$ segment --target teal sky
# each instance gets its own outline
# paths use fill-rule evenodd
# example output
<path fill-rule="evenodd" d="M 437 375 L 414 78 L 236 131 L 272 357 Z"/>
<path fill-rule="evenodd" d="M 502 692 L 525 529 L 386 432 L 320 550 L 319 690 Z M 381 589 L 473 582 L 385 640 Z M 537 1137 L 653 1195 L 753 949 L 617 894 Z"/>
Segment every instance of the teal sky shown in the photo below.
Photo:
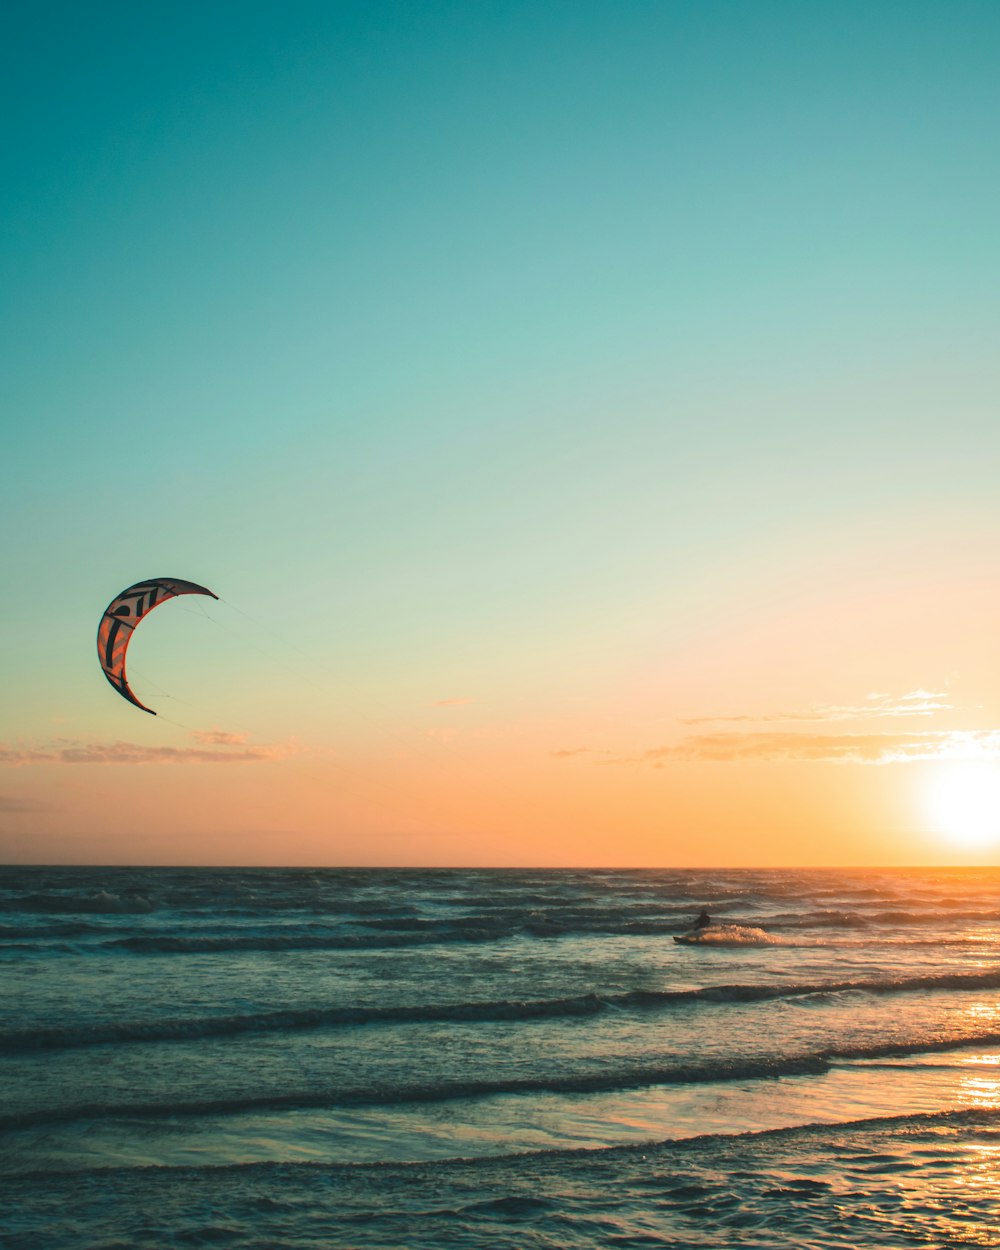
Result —
<path fill-rule="evenodd" d="M 469 699 L 468 724 L 520 726 L 540 750 L 572 749 L 574 708 L 652 724 L 651 710 L 613 702 L 659 650 L 677 652 L 791 599 L 805 618 L 827 596 L 852 600 L 896 579 L 981 586 L 996 573 L 1000 292 L 1000 8 L 991 2 L 922 3 L 378 3 L 24 6 L 6 17 L 0 48 L 4 159 L 0 204 L 3 581 L 0 742 L 161 740 L 168 731 L 114 699 L 95 663 L 92 639 L 102 607 L 125 584 L 162 574 L 208 584 L 226 601 L 150 628 L 149 676 L 194 702 L 190 723 L 344 752 L 425 720 L 443 699 Z M 898 695 L 952 674 L 965 642 L 936 635 L 912 670 L 896 672 L 888 636 L 867 660 L 851 659 L 843 698 L 864 698 L 885 662 Z M 734 691 L 688 689 L 673 715 L 732 709 L 751 681 L 731 672 Z M 0 776 L 14 816 L 38 803 L 24 768 Z"/>

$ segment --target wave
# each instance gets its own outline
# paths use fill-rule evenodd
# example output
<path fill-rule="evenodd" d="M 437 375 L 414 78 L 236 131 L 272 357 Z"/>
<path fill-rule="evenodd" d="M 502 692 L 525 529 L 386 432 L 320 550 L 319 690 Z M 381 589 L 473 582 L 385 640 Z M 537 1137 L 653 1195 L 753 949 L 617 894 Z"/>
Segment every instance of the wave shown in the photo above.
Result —
<path fill-rule="evenodd" d="M 24 912 L 40 914 L 145 914 L 154 910 L 154 904 L 147 896 L 137 893 L 130 893 L 123 896 L 101 890 L 94 895 L 76 896 L 58 894 L 37 894 L 0 900 L 0 912 Z"/>
<path fill-rule="evenodd" d="M 354 931 L 314 933 L 272 931 L 222 934 L 145 933 L 110 939 L 100 945 L 140 953 L 164 954 L 302 950 L 349 950 L 378 949 L 437 944 L 498 942 L 520 938 L 555 939 L 578 937 L 675 937 L 681 924 L 691 924 L 689 911 L 681 917 L 659 920 L 552 919 L 539 917 L 515 921 L 480 916 L 449 921 L 416 919 L 403 922 L 355 922 Z M 737 930 L 752 931 L 756 944 L 780 944 L 787 939 L 768 933 L 769 928 L 804 930 L 829 927 L 869 929 L 868 922 L 827 919 L 820 923 L 810 916 L 798 922 L 778 919 L 773 921 L 719 920 L 719 930 L 731 934 Z"/>
<path fill-rule="evenodd" d="M 690 924 L 690 911 L 659 918 L 629 917 L 488 914 L 442 919 L 416 917 L 342 918 L 340 926 L 279 928 L 233 929 L 215 933 L 151 930 L 108 936 L 108 929 L 81 921 L 49 926 L 0 925 L 0 941 L 95 935 L 104 939 L 90 943 L 89 950 L 126 950 L 138 954 L 202 954 L 261 951 L 372 950 L 447 944 L 499 942 L 526 938 L 544 940 L 580 937 L 670 938 Z M 865 932 L 868 942 L 891 940 L 884 929 L 941 926 L 941 913 L 881 912 L 866 916 L 835 912 L 755 918 L 718 916 L 718 927 L 708 930 L 703 944 L 727 944 L 722 935 L 728 935 L 729 943 L 751 941 L 757 944 L 814 944 L 828 939 L 808 938 L 808 930 L 843 930 L 843 944 L 850 944 L 849 930 Z M 86 900 L 61 901 L 53 912 L 141 916 L 155 909 L 149 899 L 99 895 Z M 995 911 L 968 911 L 946 915 L 945 922 L 976 922 L 993 926 L 1000 924 L 1000 914 Z M 914 943 L 955 944 L 955 936 L 942 934 L 939 938 L 915 938 Z M 962 941 L 976 940 L 976 934 L 963 936 Z"/>
<path fill-rule="evenodd" d="M 701 946 L 738 946 L 787 945 L 786 939 L 770 934 L 763 929 L 751 926 L 725 923 L 706 927 L 675 938 L 678 943 Z"/>
<path fill-rule="evenodd" d="M 0 926 L 0 958 L 12 954 L 76 955 L 94 957 L 125 951 L 138 956 L 224 955 L 261 952 L 376 952 L 384 950 L 424 949 L 435 946 L 479 945 L 536 939 L 549 940 L 598 935 L 598 931 L 570 931 L 538 925 L 528 928 L 495 930 L 458 928 L 419 932 L 364 934 L 353 932 L 297 933 L 279 932 L 233 933 L 216 935 L 150 932 L 109 937 L 113 928 L 81 925 L 60 930 L 55 926 L 43 928 Z M 729 946 L 757 946 L 850 948 L 973 947 L 996 941 L 992 933 L 911 937 L 889 935 L 827 938 L 800 933 L 775 934 L 754 926 L 719 925 L 719 932 L 731 935 L 704 939 L 695 945 L 717 948 Z M 644 926 L 618 930 L 614 936 L 649 936 L 668 940 L 679 935 L 675 925 Z M 742 929 L 744 936 L 731 936 Z"/>
<path fill-rule="evenodd" d="M 724 984 L 684 990 L 639 990 L 603 995 L 593 993 L 549 999 L 507 1000 L 423 1005 L 293 1008 L 267 1012 L 217 1017 L 187 1017 L 0 1030 L 0 1052 L 19 1052 L 46 1049 L 76 1049 L 95 1045 L 185 1041 L 268 1033 L 287 1033 L 326 1028 L 412 1024 L 512 1022 L 595 1016 L 608 1010 L 661 1011 L 693 1005 L 728 1005 L 843 993 L 891 994 L 921 992 L 962 992 L 1000 989 L 1000 969 L 988 972 L 965 974 L 957 973 L 886 980 L 868 979 L 790 984 Z"/>
<path fill-rule="evenodd" d="M 20 942 L 42 938 L 65 938 L 80 937 L 108 932 L 107 927 L 83 922 L 66 922 L 57 924 L 17 925 L 8 925 L 0 924 L 0 942 Z"/>
<path fill-rule="evenodd" d="M 98 945 L 110 949 L 123 949 L 142 954 L 225 953 L 229 952 L 339 950 L 373 950 L 423 946 L 441 943 L 474 943 L 495 941 L 512 935 L 491 930 L 460 929 L 442 932 L 383 934 L 376 937 L 360 934 L 259 933 L 208 936 L 149 934 L 110 939 Z"/>
<path fill-rule="evenodd" d="M 689 923 L 694 909 L 686 905 L 644 905 L 613 908 L 550 907 L 537 909 L 486 907 L 479 910 L 469 907 L 450 917 L 407 916 L 402 909 L 366 914 L 361 908 L 343 907 L 336 918 L 369 929 L 437 929 L 457 925 L 475 928 L 494 928 L 513 931 L 537 927 L 541 932 L 614 934 L 674 932 L 678 925 Z M 1000 910 L 994 907 L 944 909 L 929 903 L 926 909 L 896 909 L 872 911 L 834 909 L 776 913 L 762 911 L 755 915 L 724 908 L 710 909 L 719 923 L 781 928 L 868 928 L 875 926 L 937 925 L 958 921 L 1000 923 Z"/>
<path fill-rule="evenodd" d="M 601 1146 L 572 1146 L 522 1150 L 509 1154 L 457 1155 L 432 1161 L 436 1176 L 451 1171 L 468 1174 L 482 1172 L 515 1172 L 521 1179 L 527 1169 L 550 1163 L 580 1163 L 587 1169 L 620 1159 L 638 1159 L 648 1174 L 650 1158 L 663 1151 L 672 1159 L 689 1153 L 703 1157 L 706 1148 L 787 1143 L 796 1147 L 804 1140 L 829 1141 L 839 1148 L 846 1133 L 901 1133 L 908 1137 L 923 1130 L 956 1132 L 982 1130 L 991 1146 L 1000 1123 L 1000 1108 L 978 1107 L 864 1117 L 834 1122 L 824 1121 L 731 1133 L 711 1132 L 685 1137 Z M 417 1161 L 285 1159 L 165 1163 L 102 1163 L 91 1166 L 28 1168 L 3 1173 L 6 1186 L 98 1176 L 120 1184 L 138 1179 L 185 1178 L 194 1181 L 205 1178 L 275 1178 L 286 1195 L 289 1181 L 296 1176 L 354 1176 L 372 1173 L 384 1179 L 394 1174 L 407 1178 L 424 1171 L 428 1164 Z M 697 1199 L 706 1192 L 702 1183 L 687 1183 L 691 1198 Z M 793 1189 L 798 1192 L 824 1183 L 799 1178 Z M 682 1192 L 674 1185 L 672 1192 L 677 1197 Z"/>
<path fill-rule="evenodd" d="M 867 912 L 840 911 L 834 910 L 797 913 L 783 913 L 763 918 L 756 922 L 769 928 L 796 929 L 823 928 L 868 929 L 875 927 L 937 926 L 957 922 L 1000 923 L 1000 912 L 996 909 L 946 909 L 930 903 L 925 911 L 898 909 Z"/>
<path fill-rule="evenodd" d="M 616 1003 L 614 997 L 602 999 L 592 994 L 560 999 L 448 1004 L 420 1006 L 291 1009 L 238 1016 L 170 1019 L 159 1021 L 129 1021 L 101 1024 L 0 1031 L 0 1051 L 27 1051 L 41 1049 L 68 1049 L 111 1043 L 182 1041 L 247 1034 L 301 1031 L 342 1026 L 419 1023 L 523 1021 L 593 1015 Z M 617 997 L 617 1005 L 623 1005 L 627 995 Z"/>
<path fill-rule="evenodd" d="M 369 932 L 346 931 L 315 933 L 273 931 L 208 935 L 173 933 L 146 933 L 110 939 L 98 945 L 111 949 L 123 949 L 142 954 L 220 953 L 246 951 L 335 950 L 367 950 L 449 944 L 497 942 L 522 938 L 554 939 L 577 936 L 652 936 L 667 939 L 678 932 L 679 921 L 630 921 L 572 924 L 540 919 L 512 922 L 482 917 L 450 921 L 410 921 L 403 925 L 361 923 L 356 927 L 374 930 Z M 690 923 L 688 911 L 683 918 Z"/>
<path fill-rule="evenodd" d="M 343 1107 L 388 1106 L 521 1095 L 587 1095 L 682 1084 L 714 1084 L 824 1075 L 841 1062 L 960 1050 L 1000 1044 L 1000 1033 L 994 1032 L 945 1040 L 890 1043 L 759 1060 L 717 1060 L 701 1063 L 656 1065 L 575 1074 L 517 1078 L 505 1080 L 452 1081 L 354 1087 L 331 1087 L 170 1102 L 95 1102 L 40 1108 L 0 1116 L 0 1132 L 87 1119 L 208 1117 Z"/>
<path fill-rule="evenodd" d="M 147 1118 L 234 1115 L 263 1111 L 283 1111 L 325 1107 L 376 1106 L 437 1102 L 505 1095 L 536 1094 L 580 1094 L 610 1092 L 667 1084 L 708 1083 L 764 1079 L 795 1075 L 821 1075 L 831 1064 L 818 1055 L 775 1060 L 716 1062 L 686 1065 L 642 1067 L 618 1071 L 491 1081 L 451 1081 L 345 1088 L 314 1089 L 181 1102 L 89 1103 L 36 1109 L 0 1116 L 0 1131 L 75 1120 L 141 1116 Z"/>

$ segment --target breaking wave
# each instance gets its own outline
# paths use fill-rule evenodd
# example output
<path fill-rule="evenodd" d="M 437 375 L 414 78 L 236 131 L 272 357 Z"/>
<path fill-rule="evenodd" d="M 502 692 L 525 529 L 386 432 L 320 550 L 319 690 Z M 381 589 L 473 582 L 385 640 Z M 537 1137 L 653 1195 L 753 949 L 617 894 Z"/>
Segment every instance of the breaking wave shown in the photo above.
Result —
<path fill-rule="evenodd" d="M 700 1063 L 669 1063 L 581 1073 L 496 1080 L 461 1080 L 403 1084 L 385 1083 L 367 1086 L 311 1088 L 203 1099 L 160 1101 L 99 1101 L 29 1109 L 0 1116 L 0 1131 L 89 1119 L 235 1116 L 249 1113 L 343 1107 L 388 1106 L 519 1095 L 600 1094 L 679 1084 L 701 1085 L 823 1075 L 839 1063 L 953 1051 L 1000 1043 L 1000 1033 L 992 1032 L 933 1042 L 918 1041 L 855 1047 L 758 1060 L 717 1060 Z"/>
<path fill-rule="evenodd" d="M 926 992 L 962 992 L 1000 989 L 1000 969 L 979 973 L 958 973 L 891 979 L 864 979 L 786 984 L 723 984 L 683 990 L 637 990 L 614 994 L 585 994 L 554 998 L 415 1005 L 301 1008 L 215 1017 L 184 1017 L 0 1030 L 0 1052 L 31 1051 L 42 1049 L 69 1049 L 112 1043 L 166 1042 L 253 1034 L 292 1032 L 343 1027 L 473 1022 L 478 1023 L 525 1021 L 594 1016 L 608 1010 L 647 1012 L 698 1006 L 750 1003 L 844 993 L 883 995 Z"/>

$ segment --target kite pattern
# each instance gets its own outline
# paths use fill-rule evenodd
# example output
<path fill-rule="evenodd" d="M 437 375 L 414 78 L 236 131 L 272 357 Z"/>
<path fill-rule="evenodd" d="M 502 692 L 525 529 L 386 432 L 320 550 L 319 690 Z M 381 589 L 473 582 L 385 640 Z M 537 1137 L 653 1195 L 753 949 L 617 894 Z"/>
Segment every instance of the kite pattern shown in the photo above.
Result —
<path fill-rule="evenodd" d="M 97 643 L 99 659 L 107 680 L 124 698 L 142 710 L 154 715 L 154 711 L 141 703 L 129 687 L 125 671 L 125 656 L 135 628 L 139 621 L 155 607 L 172 598 L 188 594 L 199 594 L 219 598 L 213 592 L 197 584 L 173 578 L 155 578 L 132 585 L 118 595 L 104 611 L 98 628 Z"/>

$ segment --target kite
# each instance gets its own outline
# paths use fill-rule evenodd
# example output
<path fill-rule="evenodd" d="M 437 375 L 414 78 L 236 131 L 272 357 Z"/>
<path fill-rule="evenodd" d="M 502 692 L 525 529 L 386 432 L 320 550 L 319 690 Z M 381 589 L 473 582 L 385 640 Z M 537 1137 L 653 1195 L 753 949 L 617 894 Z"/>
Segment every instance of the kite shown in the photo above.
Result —
<path fill-rule="evenodd" d="M 141 703 L 134 695 L 127 682 L 125 671 L 126 651 L 138 622 L 158 605 L 174 597 L 191 594 L 207 595 L 214 599 L 219 599 L 213 592 L 197 584 L 173 578 L 155 578 L 132 585 L 115 597 L 105 610 L 98 629 L 97 642 L 99 659 L 107 680 L 124 698 L 142 710 L 156 716 L 154 711 Z"/>

